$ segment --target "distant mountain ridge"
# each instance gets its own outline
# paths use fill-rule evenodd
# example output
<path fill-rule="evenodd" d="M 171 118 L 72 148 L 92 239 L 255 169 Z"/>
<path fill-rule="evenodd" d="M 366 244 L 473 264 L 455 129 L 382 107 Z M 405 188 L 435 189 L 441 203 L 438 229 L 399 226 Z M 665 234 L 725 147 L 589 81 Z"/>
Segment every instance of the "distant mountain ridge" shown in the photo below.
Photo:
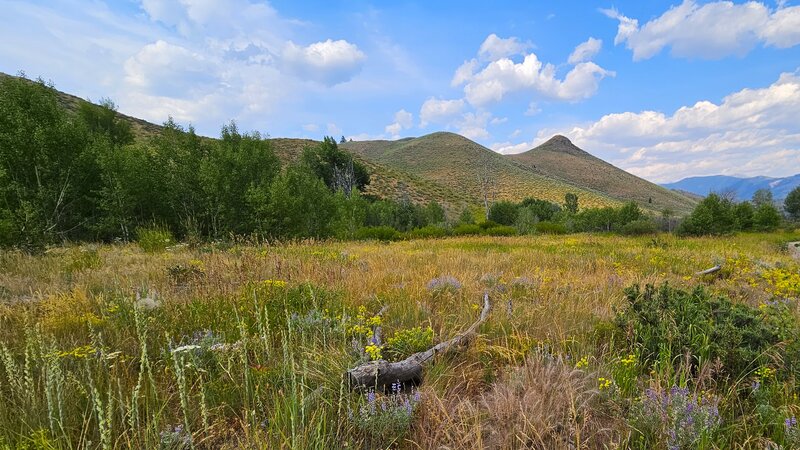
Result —
<path fill-rule="evenodd" d="M 779 178 L 762 176 L 750 177 L 740 177 L 721 175 L 690 177 L 671 183 L 662 184 L 665 188 L 683 190 L 698 195 L 705 196 L 713 192 L 733 192 L 737 200 L 749 200 L 758 189 L 768 189 L 772 191 L 773 197 L 777 200 L 785 198 L 792 189 L 800 186 L 800 173 L 791 176 Z"/>

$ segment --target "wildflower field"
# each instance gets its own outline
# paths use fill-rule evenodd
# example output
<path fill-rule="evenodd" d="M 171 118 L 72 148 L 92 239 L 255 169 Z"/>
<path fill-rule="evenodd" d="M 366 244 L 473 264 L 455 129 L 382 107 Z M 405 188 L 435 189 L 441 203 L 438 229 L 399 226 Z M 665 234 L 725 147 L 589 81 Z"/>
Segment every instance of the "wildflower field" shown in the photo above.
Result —
<path fill-rule="evenodd" d="M 381 448 L 423 449 L 526 448 L 618 448 L 663 449 L 800 448 L 800 384 L 799 262 L 791 256 L 785 243 L 800 240 L 798 232 L 681 239 L 671 235 L 632 237 L 593 235 L 453 238 L 382 243 L 334 242 L 267 245 L 248 243 L 159 246 L 117 245 L 57 247 L 37 256 L 0 251 L 0 449 Z M 374 359 L 396 361 L 457 335 L 476 320 L 487 291 L 493 309 L 470 345 L 430 360 L 418 385 L 396 383 L 385 390 L 351 391 L 343 376 L 348 369 Z M 721 271 L 702 276 L 695 273 L 719 264 Z"/>

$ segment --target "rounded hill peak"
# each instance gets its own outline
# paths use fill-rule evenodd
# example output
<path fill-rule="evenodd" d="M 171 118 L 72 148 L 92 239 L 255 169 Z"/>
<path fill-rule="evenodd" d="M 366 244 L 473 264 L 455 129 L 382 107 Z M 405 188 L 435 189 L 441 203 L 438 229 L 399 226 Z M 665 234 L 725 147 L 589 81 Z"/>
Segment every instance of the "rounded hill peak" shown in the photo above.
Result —
<path fill-rule="evenodd" d="M 548 142 L 553 143 L 557 143 L 572 144 L 572 142 L 566 137 L 562 135 L 558 134 L 557 134 L 552 137 L 552 138 L 548 140 Z"/>

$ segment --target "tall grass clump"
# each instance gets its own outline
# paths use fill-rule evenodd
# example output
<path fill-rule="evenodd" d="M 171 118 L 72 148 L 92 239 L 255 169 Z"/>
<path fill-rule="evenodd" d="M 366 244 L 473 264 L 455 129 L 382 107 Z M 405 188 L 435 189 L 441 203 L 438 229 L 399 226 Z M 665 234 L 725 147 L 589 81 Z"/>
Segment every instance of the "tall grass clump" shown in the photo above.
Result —
<path fill-rule="evenodd" d="M 137 243 L 142 250 L 148 253 L 155 253 L 162 252 L 168 247 L 174 244 L 175 242 L 173 235 L 167 228 L 154 226 L 152 227 L 140 227 L 136 229 Z"/>

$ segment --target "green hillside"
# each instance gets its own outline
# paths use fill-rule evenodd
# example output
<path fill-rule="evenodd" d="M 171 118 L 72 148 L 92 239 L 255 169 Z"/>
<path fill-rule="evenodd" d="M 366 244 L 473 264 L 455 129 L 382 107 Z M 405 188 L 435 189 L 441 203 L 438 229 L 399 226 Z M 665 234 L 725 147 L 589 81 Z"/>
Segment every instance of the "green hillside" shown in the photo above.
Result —
<path fill-rule="evenodd" d="M 161 131 L 162 127 L 145 120 L 123 114 L 118 112 L 117 117 L 130 124 L 131 130 L 137 138 L 142 137 L 150 137 L 156 135 Z M 55 92 L 59 103 L 67 110 L 73 113 L 77 112 L 80 104 L 87 101 L 87 100 L 59 90 L 52 87 Z M 26 78 L 16 77 L 0 72 L 0 79 L 11 77 L 22 80 Z M 33 80 L 27 80 L 33 84 Z"/>
<path fill-rule="evenodd" d="M 457 212 L 465 206 L 476 203 L 475 199 L 463 192 L 455 190 L 444 184 L 387 166 L 352 150 L 351 145 L 360 143 L 353 142 L 346 145 L 341 145 L 341 149 L 352 152 L 354 159 L 364 164 L 369 169 L 371 181 L 366 189 L 366 193 L 377 197 L 397 200 L 404 196 L 416 203 L 426 203 L 433 200 L 443 204 L 450 212 Z M 305 147 L 319 145 L 319 141 L 306 139 L 286 138 L 274 138 L 270 140 L 277 155 L 284 164 L 297 161 Z"/>
<path fill-rule="evenodd" d="M 494 181 L 495 198 L 518 201 L 528 197 L 539 198 L 561 203 L 566 193 L 571 192 L 578 194 L 582 207 L 594 207 L 616 205 L 619 201 L 599 191 L 538 173 L 511 159 L 496 153 L 460 135 L 446 132 L 439 132 L 416 138 L 409 138 L 396 141 L 371 141 L 349 142 L 341 146 L 366 159 L 447 187 L 454 191 L 466 193 L 475 203 L 479 203 L 482 191 L 479 177 L 484 165 L 491 167 L 490 175 Z"/>
<path fill-rule="evenodd" d="M 645 208 L 658 211 L 668 208 L 678 213 L 689 212 L 696 203 L 694 199 L 647 181 L 618 168 L 592 155 L 576 146 L 564 136 L 556 135 L 545 143 L 527 152 L 508 156 L 509 159 L 522 164 L 538 175 L 560 179 L 570 183 L 603 192 L 616 199 L 624 201 L 633 201 Z"/>

